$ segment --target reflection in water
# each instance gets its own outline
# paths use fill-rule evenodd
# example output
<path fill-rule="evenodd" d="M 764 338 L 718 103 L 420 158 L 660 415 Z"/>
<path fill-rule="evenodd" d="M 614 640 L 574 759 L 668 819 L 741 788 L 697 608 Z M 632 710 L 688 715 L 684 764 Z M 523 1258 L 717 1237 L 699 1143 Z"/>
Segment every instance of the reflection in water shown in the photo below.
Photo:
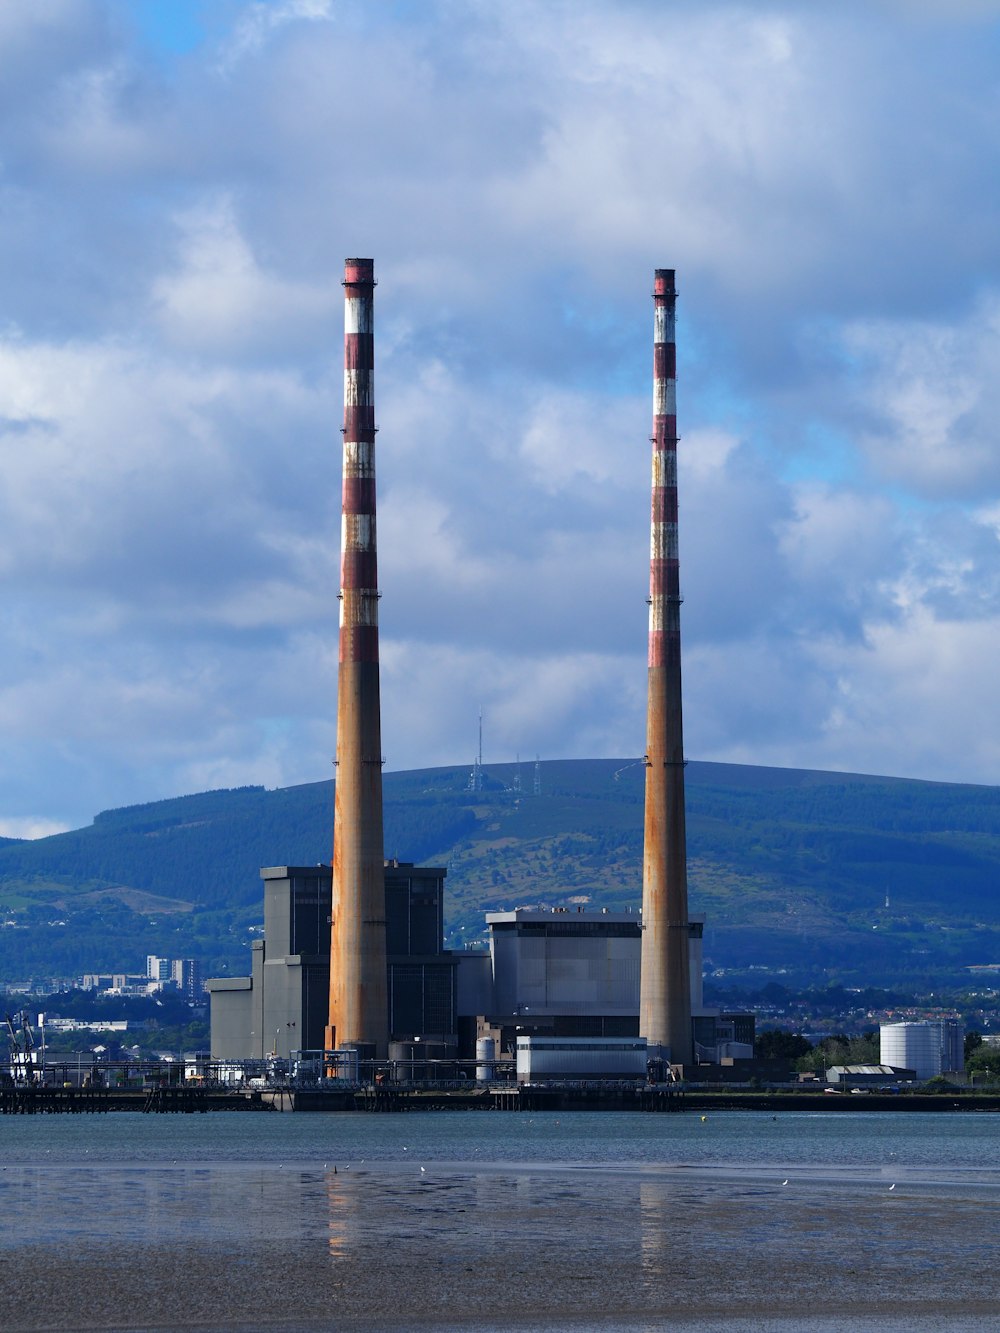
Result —
<path fill-rule="evenodd" d="M 667 1276 L 664 1252 L 669 1222 L 666 1196 L 661 1182 L 655 1186 L 646 1180 L 639 1184 L 639 1260 L 642 1289 L 647 1298 L 652 1300 L 661 1292 Z M 672 1219 L 675 1229 L 679 1220 L 675 1212 Z"/>
<path fill-rule="evenodd" d="M 425 1159 L 356 1167 L 251 1162 L 9 1166 L 0 1175 L 1 1254 L 0 1295 L 9 1311 L 11 1274 L 45 1273 L 44 1256 L 59 1246 L 60 1287 L 40 1289 L 39 1298 L 70 1327 L 85 1308 L 90 1326 L 125 1324 L 140 1297 L 155 1304 L 164 1288 L 211 1311 L 280 1312 L 322 1323 L 335 1307 L 339 1321 L 376 1317 L 390 1325 L 413 1317 L 497 1324 L 582 1311 L 618 1316 L 630 1330 L 661 1313 L 769 1310 L 793 1317 L 805 1288 L 816 1306 L 851 1311 L 881 1301 L 914 1310 L 941 1299 L 943 1277 L 954 1308 L 979 1300 L 997 1302 L 994 1275 L 1000 1255 L 992 1224 L 1000 1187 L 904 1175 L 892 1193 L 879 1173 L 814 1175 L 765 1169 L 694 1169 L 644 1164 L 634 1168 L 494 1163 L 452 1165 Z"/>
<path fill-rule="evenodd" d="M 354 1197 L 343 1188 L 342 1179 L 331 1170 L 325 1174 L 324 1185 L 328 1213 L 327 1234 L 327 1242 L 328 1252 L 331 1259 L 340 1259 L 345 1257 L 348 1251 L 350 1238 L 350 1229 L 354 1207 Z"/>

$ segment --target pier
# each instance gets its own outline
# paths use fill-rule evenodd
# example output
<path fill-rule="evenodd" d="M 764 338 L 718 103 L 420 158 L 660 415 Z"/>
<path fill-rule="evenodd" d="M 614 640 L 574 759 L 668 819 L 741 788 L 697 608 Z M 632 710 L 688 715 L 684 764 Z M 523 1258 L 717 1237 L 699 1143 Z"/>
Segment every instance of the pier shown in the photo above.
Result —
<path fill-rule="evenodd" d="M 274 1109 L 257 1090 L 230 1090 L 175 1086 L 129 1089 L 118 1089 L 101 1086 L 81 1088 L 7 1084 L 0 1087 L 0 1114 L 89 1114 L 125 1111 L 148 1113 L 191 1113 L 213 1111 L 269 1111 Z"/>
<path fill-rule="evenodd" d="M 644 1085 L 633 1083 L 566 1082 L 546 1084 L 526 1084 L 496 1087 L 491 1090 L 491 1109 L 506 1111 L 616 1111 L 675 1112 L 684 1108 L 684 1094 L 676 1085 Z"/>

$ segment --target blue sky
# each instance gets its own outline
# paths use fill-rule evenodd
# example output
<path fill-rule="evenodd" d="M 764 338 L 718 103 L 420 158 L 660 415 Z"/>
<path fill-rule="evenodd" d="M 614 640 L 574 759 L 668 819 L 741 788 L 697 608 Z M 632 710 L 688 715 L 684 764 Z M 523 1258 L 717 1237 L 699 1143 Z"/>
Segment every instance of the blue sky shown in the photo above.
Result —
<path fill-rule="evenodd" d="M 133 24 L 150 49 L 165 59 L 194 50 L 206 40 L 206 22 L 210 6 L 203 0 L 140 0 L 136 3 L 125 0 L 118 0 L 120 13 Z"/>
<path fill-rule="evenodd" d="M 26 836 L 87 821 L 97 809 L 221 785 L 301 783 L 329 776 L 334 737 L 343 257 L 375 256 L 384 749 L 390 769 L 472 761 L 481 704 L 486 760 L 635 755 L 643 748 L 653 268 L 676 267 L 680 292 L 679 395 L 687 751 L 690 757 L 994 783 L 1000 773 L 995 661 L 1000 625 L 1000 228 L 1000 3 L 755 0 L 447 0 L 373 5 L 366 0 L 55 0 L 0 9 L 0 319 L 1 577 L 0 832 Z"/>

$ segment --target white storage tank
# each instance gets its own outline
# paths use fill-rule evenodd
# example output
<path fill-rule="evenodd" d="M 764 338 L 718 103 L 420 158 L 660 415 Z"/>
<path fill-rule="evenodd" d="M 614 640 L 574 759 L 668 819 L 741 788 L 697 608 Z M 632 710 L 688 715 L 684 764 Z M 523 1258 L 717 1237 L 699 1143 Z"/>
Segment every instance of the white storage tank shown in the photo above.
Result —
<path fill-rule="evenodd" d="M 491 1037 L 478 1038 L 476 1044 L 476 1081 L 480 1083 L 492 1082 L 495 1076 L 496 1041 Z"/>
<path fill-rule="evenodd" d="M 894 1067 L 913 1069 L 919 1079 L 927 1079 L 950 1072 L 960 1072 L 965 1068 L 962 1053 L 962 1025 L 957 1019 L 902 1022 L 880 1025 L 880 1063 Z"/>

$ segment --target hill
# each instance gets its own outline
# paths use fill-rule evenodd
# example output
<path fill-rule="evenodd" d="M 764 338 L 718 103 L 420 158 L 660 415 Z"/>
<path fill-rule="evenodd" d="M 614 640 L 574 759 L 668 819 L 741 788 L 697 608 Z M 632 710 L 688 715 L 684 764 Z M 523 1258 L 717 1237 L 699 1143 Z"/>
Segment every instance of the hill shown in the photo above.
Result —
<path fill-rule="evenodd" d="M 757 985 L 775 975 L 792 984 L 927 985 L 969 981 L 968 967 L 1000 962 L 1000 789 L 854 775 L 691 762 L 687 771 L 691 908 L 707 914 L 705 953 L 709 966 L 725 977 Z M 333 786 L 327 782 L 270 791 L 257 787 L 218 791 L 103 812 L 86 828 L 42 839 L 0 843 L 0 981 L 141 968 L 146 953 L 200 958 L 209 972 L 243 972 L 248 942 L 262 915 L 261 865 L 329 861 Z M 644 769 L 640 760 L 551 761 L 540 766 L 541 793 L 534 795 L 528 765 L 522 792 L 514 764 L 490 767 L 481 792 L 469 792 L 466 769 L 449 768 L 385 774 L 386 855 L 448 866 L 446 922 L 454 946 L 481 940 L 483 909 L 523 903 L 637 905 L 640 900 Z"/>

